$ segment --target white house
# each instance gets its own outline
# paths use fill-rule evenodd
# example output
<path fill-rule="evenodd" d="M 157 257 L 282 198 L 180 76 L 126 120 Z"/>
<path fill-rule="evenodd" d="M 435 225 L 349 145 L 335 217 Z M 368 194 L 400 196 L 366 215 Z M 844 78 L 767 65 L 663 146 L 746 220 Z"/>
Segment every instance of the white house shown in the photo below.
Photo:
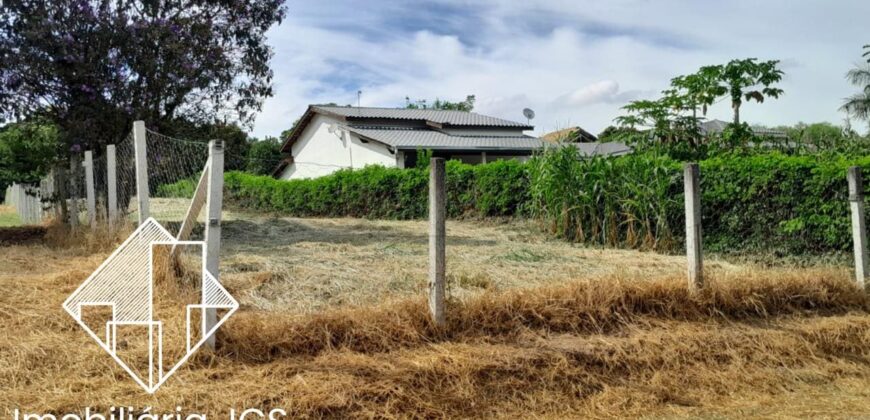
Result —
<path fill-rule="evenodd" d="M 467 163 L 481 163 L 501 159 L 526 159 L 534 152 L 544 147 L 543 141 L 523 133 L 534 128 L 527 124 L 500 119 L 471 112 L 424 109 L 407 109 L 329 106 L 311 105 L 307 110 L 295 128 L 285 140 L 281 151 L 289 156 L 276 168 L 274 175 L 280 179 L 314 178 L 326 175 L 343 168 L 361 168 L 368 165 L 382 165 L 386 167 L 413 167 L 416 163 L 418 150 L 431 150 L 434 156 L 460 160 Z"/>

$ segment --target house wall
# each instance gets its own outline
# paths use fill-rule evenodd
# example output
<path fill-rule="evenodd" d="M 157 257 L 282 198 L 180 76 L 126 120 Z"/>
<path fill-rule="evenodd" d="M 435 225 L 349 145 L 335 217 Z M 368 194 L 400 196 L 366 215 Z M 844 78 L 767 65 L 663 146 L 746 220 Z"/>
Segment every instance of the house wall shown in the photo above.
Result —
<path fill-rule="evenodd" d="M 382 165 L 388 167 L 397 167 L 397 156 L 389 151 L 385 145 L 373 142 L 363 143 L 357 136 L 342 130 L 330 134 L 328 126 L 339 122 L 331 118 L 321 115 L 316 115 L 299 138 L 291 147 L 294 162 L 286 167 L 279 178 L 286 180 L 293 179 L 314 178 L 327 175 L 344 168 L 361 168 L 368 165 Z"/>

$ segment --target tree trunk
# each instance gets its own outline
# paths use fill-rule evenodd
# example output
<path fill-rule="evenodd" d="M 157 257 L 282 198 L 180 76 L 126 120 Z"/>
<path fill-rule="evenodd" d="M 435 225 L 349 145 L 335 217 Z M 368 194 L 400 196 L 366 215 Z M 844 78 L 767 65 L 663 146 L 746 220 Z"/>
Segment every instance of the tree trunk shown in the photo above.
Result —
<path fill-rule="evenodd" d="M 734 112 L 734 119 L 733 121 L 735 125 L 739 125 L 740 123 L 740 103 L 735 102 L 735 103 L 731 104 Z"/>

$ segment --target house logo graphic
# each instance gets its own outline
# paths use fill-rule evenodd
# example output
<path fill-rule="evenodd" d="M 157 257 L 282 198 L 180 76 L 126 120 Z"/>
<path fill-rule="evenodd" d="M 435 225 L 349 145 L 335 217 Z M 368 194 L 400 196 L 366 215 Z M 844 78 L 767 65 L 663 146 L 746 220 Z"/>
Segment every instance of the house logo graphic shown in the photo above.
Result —
<path fill-rule="evenodd" d="M 148 393 L 153 393 L 195 353 L 238 308 L 238 303 L 205 267 L 205 243 L 200 241 L 178 241 L 152 217 L 141 225 L 64 302 L 63 307 L 92 338 Z M 159 248 L 176 253 L 178 249 L 193 250 L 187 257 L 202 258 L 201 273 L 195 273 L 196 284 L 187 286 L 183 295 L 187 298 L 180 304 L 174 294 L 171 305 L 160 299 L 175 291 L 161 293 L 160 287 L 173 285 L 155 284 L 155 250 Z M 215 324 L 207 329 L 208 311 L 217 315 Z"/>

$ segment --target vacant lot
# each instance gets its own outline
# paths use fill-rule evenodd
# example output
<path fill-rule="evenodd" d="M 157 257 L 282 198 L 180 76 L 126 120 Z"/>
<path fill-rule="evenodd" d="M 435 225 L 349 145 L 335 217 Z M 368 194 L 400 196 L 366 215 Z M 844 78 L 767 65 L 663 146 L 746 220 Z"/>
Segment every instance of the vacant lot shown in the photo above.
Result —
<path fill-rule="evenodd" d="M 320 219 L 260 218 L 230 213 L 223 230 L 222 276 L 226 284 L 240 292 L 243 303 L 259 309 L 305 313 L 347 305 L 371 305 L 390 300 L 422 296 L 426 293 L 428 266 L 428 226 L 426 221 L 378 221 L 355 219 Z M 547 239 L 531 222 L 449 221 L 447 227 L 448 284 L 451 297 L 462 299 L 484 292 L 562 284 L 573 279 L 611 277 L 654 279 L 664 276 L 677 276 L 685 271 L 685 257 L 660 255 L 655 253 L 607 249 L 592 249 Z M 719 261 L 709 261 L 708 268 L 713 272 L 736 272 L 746 268 Z"/>
<path fill-rule="evenodd" d="M 849 268 L 770 269 L 710 261 L 711 288 L 695 295 L 685 289 L 683 257 L 579 247 L 546 239 L 526 223 L 451 222 L 447 230 L 451 301 L 447 327 L 439 330 L 428 323 L 424 301 L 426 278 L 426 223 L 332 219 L 259 218 L 230 212 L 224 225 L 223 281 L 244 306 L 219 332 L 217 353 L 202 352 L 153 396 L 145 394 L 62 312 L 61 302 L 112 250 L 94 237 L 58 248 L 36 243 L 0 247 L 0 406 L 8 416 L 13 408 L 56 413 L 77 412 L 87 405 L 104 409 L 121 403 L 171 414 L 177 406 L 223 418 L 231 407 L 285 408 L 292 417 L 542 417 L 853 417 L 867 413 L 870 379 L 870 299 L 849 284 Z"/>

